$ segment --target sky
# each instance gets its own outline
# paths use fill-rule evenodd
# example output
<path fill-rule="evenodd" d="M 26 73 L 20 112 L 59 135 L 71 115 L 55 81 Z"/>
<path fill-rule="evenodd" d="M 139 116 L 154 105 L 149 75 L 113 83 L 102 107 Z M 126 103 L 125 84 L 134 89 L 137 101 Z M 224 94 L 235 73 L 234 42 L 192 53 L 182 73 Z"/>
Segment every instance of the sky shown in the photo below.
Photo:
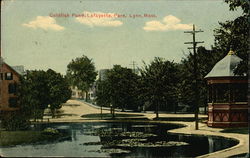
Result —
<path fill-rule="evenodd" d="M 143 64 L 142 60 L 149 64 L 156 57 L 161 57 L 167 60 L 178 62 L 188 54 L 190 45 L 183 44 L 192 40 L 192 35 L 183 32 L 191 30 L 194 23 L 197 29 L 205 31 L 196 35 L 198 41 L 204 41 L 204 44 L 199 44 L 199 46 L 204 46 L 209 50 L 214 43 L 213 30 L 219 27 L 219 21 L 232 20 L 241 15 L 241 10 L 235 11 L 229 11 L 228 4 L 220 0 L 132 0 L 26 0 L 3 0 L 1 7 L 1 51 L 4 61 L 10 65 L 22 65 L 29 70 L 46 70 L 50 68 L 65 75 L 67 69 L 67 65 L 71 60 L 84 55 L 92 59 L 97 70 L 109 68 L 116 64 L 126 67 L 132 68 L 133 60 L 140 68 Z"/>

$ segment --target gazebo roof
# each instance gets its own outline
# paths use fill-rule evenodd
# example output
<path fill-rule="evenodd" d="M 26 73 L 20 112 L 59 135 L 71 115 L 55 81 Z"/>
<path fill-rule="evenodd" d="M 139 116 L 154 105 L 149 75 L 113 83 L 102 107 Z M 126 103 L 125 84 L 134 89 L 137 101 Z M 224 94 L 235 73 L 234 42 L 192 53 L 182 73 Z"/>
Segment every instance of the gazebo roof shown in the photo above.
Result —
<path fill-rule="evenodd" d="M 231 50 L 230 50 L 227 56 L 226 55 L 223 59 L 216 63 L 212 70 L 205 76 L 205 78 L 214 77 L 228 77 L 239 76 L 234 73 L 235 67 L 236 69 L 238 65 L 242 60 L 242 59 L 235 55 L 235 53 Z"/>

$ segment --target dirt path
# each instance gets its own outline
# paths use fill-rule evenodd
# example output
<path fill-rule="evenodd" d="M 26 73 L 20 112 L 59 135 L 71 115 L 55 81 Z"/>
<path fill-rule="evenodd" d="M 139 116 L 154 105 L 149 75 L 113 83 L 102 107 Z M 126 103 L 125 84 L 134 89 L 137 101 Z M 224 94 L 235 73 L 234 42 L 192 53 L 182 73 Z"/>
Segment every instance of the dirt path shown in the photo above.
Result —
<path fill-rule="evenodd" d="M 90 114 L 100 113 L 100 109 L 89 105 L 83 102 L 76 100 L 69 100 L 60 110 L 61 114 L 60 118 L 54 118 L 49 120 L 52 122 L 63 122 L 61 121 L 70 122 L 75 122 L 84 121 L 85 119 L 80 116 Z M 159 114 L 160 117 L 177 118 L 190 118 L 195 116 L 192 114 Z M 125 112 L 115 112 L 118 114 L 134 114 L 143 115 L 149 119 L 151 120 L 156 117 L 154 113 L 143 113 Z M 103 109 L 103 113 L 110 113 L 110 111 L 108 110 Z M 199 115 L 200 118 L 205 118 L 208 116 L 204 115 Z"/>

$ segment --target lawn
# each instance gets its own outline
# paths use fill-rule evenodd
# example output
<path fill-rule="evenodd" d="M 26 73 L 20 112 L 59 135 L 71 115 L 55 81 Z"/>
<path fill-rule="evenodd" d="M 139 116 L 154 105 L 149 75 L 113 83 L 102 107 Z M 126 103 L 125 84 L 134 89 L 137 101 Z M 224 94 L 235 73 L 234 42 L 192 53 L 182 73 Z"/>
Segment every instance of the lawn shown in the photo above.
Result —
<path fill-rule="evenodd" d="M 245 134 L 249 134 L 249 128 L 248 127 L 244 127 L 242 128 L 228 128 L 221 131 L 223 133 L 232 133 Z"/>
<path fill-rule="evenodd" d="M 137 114 L 115 114 L 115 118 L 112 118 L 112 114 L 108 113 L 102 113 L 104 114 L 96 113 L 94 114 L 90 114 L 82 115 L 81 117 L 88 119 L 145 119 L 147 118 L 143 115 Z M 139 117 L 141 118 L 138 118 Z"/>
<path fill-rule="evenodd" d="M 42 132 L 38 131 L 0 131 L 0 146 L 6 146 L 22 144 L 34 143 L 40 141 L 42 141 L 44 137 L 43 138 Z"/>
<path fill-rule="evenodd" d="M 42 131 L 0 131 L 0 146 L 10 146 L 24 144 L 30 144 L 42 142 L 49 142 L 58 140 L 68 136 L 64 135 L 66 134 L 59 133 L 56 135 L 52 135 L 44 134 L 44 132 Z"/>

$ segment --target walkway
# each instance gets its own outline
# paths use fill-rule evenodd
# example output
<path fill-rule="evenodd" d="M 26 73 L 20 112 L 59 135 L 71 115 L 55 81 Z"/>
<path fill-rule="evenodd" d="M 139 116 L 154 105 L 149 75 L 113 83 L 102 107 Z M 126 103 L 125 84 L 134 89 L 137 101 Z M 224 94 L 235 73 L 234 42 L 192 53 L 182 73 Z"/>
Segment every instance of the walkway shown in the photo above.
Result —
<path fill-rule="evenodd" d="M 207 125 L 203 123 L 199 123 L 199 130 L 194 130 L 194 122 L 176 121 L 171 121 L 173 123 L 185 124 L 186 126 L 187 127 L 172 130 L 169 132 L 176 133 L 194 134 L 209 135 L 223 136 L 225 137 L 238 139 L 240 142 L 239 144 L 233 147 L 205 155 L 200 156 L 199 158 L 218 158 L 227 157 L 244 153 L 248 153 L 249 151 L 249 135 L 247 134 L 222 133 L 220 131 L 224 129 L 217 128 L 213 128 L 207 127 Z M 87 118 L 83 118 L 80 116 L 88 114 L 100 113 L 100 109 L 86 104 L 80 101 L 74 100 L 69 100 L 61 109 L 61 117 L 59 118 L 50 119 L 51 122 L 84 122 L 89 121 L 85 119 Z M 161 114 L 158 116 L 162 117 L 173 118 L 188 118 L 193 117 L 193 114 Z M 155 117 L 155 114 L 149 113 L 137 113 L 121 112 L 117 112 L 115 113 L 137 114 L 144 115 L 144 117 L 146 117 L 151 120 Z M 103 113 L 109 113 L 110 111 L 104 108 Z M 204 118 L 208 116 L 205 115 L 199 115 L 200 118 Z M 155 121 L 158 122 L 162 122 L 160 123 L 167 122 L 171 122 L 169 121 Z"/>

